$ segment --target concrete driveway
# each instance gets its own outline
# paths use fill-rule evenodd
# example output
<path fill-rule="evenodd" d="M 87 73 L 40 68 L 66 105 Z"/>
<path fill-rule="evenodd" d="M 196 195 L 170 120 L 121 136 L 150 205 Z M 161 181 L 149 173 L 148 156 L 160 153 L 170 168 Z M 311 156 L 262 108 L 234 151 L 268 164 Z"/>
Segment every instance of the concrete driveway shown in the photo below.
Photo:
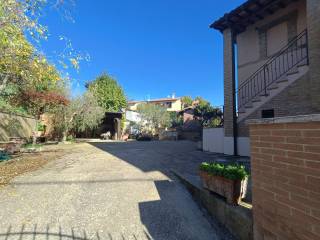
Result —
<path fill-rule="evenodd" d="M 179 239 L 183 240 L 232 239 L 213 221 L 208 221 L 184 187 L 170 173 L 171 167 L 180 170 L 193 168 L 204 160 L 201 152 L 197 151 L 194 143 L 184 141 L 180 142 L 140 142 L 118 143 L 95 143 L 75 145 L 72 153 L 50 163 L 40 170 L 17 177 L 10 185 L 0 189 L 0 239 L 10 240 L 41 239 L 51 240 L 56 239 L 149 239 L 162 240 Z"/>

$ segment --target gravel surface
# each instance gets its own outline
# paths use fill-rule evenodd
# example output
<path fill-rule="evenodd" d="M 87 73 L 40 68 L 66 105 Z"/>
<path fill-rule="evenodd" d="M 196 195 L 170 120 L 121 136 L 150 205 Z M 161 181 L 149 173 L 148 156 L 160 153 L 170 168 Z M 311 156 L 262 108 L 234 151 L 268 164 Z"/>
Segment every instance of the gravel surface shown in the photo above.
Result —
<path fill-rule="evenodd" d="M 185 162 L 185 166 L 191 164 L 186 161 L 191 158 L 195 160 L 191 166 L 195 166 L 203 160 L 197 151 L 194 143 L 181 141 L 183 142 L 145 142 L 77 144 L 70 148 L 70 153 L 50 162 L 42 168 L 17 177 L 8 185 L 0 189 L 0 239 L 6 240 L 17 239 L 44 239 L 48 240 L 59 239 L 145 239 L 166 240 L 177 239 L 185 240 L 230 239 L 228 235 L 215 223 L 206 218 L 183 186 L 170 174 L 170 168 L 178 167 Z"/>

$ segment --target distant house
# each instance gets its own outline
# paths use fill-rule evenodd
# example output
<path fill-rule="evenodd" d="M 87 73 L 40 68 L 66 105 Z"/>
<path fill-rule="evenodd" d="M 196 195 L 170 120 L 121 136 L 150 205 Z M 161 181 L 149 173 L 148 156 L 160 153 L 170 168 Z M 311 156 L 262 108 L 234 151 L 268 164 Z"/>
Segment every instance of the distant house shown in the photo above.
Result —
<path fill-rule="evenodd" d="M 245 121 L 249 119 L 280 117 L 320 113 L 320 5 L 320 1 L 314 0 L 249 0 L 243 4 L 225 15 L 211 25 L 214 29 L 218 30 L 223 34 L 224 50 L 224 142 L 223 153 L 230 154 L 249 155 L 249 131 Z"/>
<path fill-rule="evenodd" d="M 166 98 L 156 99 L 145 101 L 129 101 L 128 104 L 128 110 L 133 111 L 137 111 L 138 104 L 139 105 L 143 103 L 150 103 L 160 105 L 164 107 L 170 112 L 178 112 L 182 110 L 182 103 L 181 98 L 177 98 L 174 97 L 170 98 Z"/>

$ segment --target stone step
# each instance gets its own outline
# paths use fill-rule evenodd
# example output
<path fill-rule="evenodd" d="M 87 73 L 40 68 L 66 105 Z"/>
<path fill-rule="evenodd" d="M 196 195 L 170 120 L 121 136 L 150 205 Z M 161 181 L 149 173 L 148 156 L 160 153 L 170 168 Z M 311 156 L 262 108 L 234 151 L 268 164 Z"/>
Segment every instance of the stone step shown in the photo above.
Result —
<path fill-rule="evenodd" d="M 245 106 L 246 109 L 253 108 L 253 104 L 251 103 L 247 103 Z"/>
<path fill-rule="evenodd" d="M 246 113 L 246 112 L 245 108 L 241 107 L 243 108 L 238 109 L 238 113 L 241 114 Z"/>
<path fill-rule="evenodd" d="M 258 95 L 261 97 L 265 97 L 269 96 L 269 95 L 268 91 L 267 93 L 263 92 Z"/>
<path fill-rule="evenodd" d="M 287 76 L 290 75 L 296 74 L 299 73 L 298 67 L 293 67 L 292 69 L 287 72 Z"/>
<path fill-rule="evenodd" d="M 280 77 L 277 81 L 276 79 L 276 83 L 288 82 L 289 81 L 287 77 L 288 76 L 284 76 Z"/>
<path fill-rule="evenodd" d="M 275 83 L 271 84 L 271 85 L 267 87 L 267 90 L 273 90 L 278 88 L 278 85 Z"/>
<path fill-rule="evenodd" d="M 261 98 L 260 97 L 256 97 L 252 99 L 253 104 L 255 102 L 261 102 Z"/>
<path fill-rule="evenodd" d="M 308 63 L 307 59 L 304 59 L 304 60 L 300 62 L 297 66 L 298 67 L 302 67 L 307 65 Z"/>

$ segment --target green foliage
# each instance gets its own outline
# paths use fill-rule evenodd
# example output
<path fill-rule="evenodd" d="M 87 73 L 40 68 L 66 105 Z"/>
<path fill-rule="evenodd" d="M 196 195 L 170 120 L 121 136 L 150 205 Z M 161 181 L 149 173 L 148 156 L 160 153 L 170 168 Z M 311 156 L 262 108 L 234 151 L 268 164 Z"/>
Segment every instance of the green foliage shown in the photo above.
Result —
<path fill-rule="evenodd" d="M 89 129 L 93 129 L 97 127 L 101 122 L 105 115 L 105 110 L 101 107 L 99 105 L 97 100 L 92 94 L 87 92 L 82 96 L 74 100 L 70 105 L 70 107 L 72 111 L 73 116 L 73 120 L 71 125 L 73 130 L 79 131 L 83 131 Z"/>
<path fill-rule="evenodd" d="M 75 140 L 74 136 L 70 135 L 68 135 L 66 139 L 66 141 L 71 142 L 73 142 L 74 144 Z"/>
<path fill-rule="evenodd" d="M 195 108 L 194 109 L 194 116 L 201 121 L 201 125 L 205 127 L 214 125 L 215 127 L 221 125 L 221 122 L 223 114 L 222 113 L 220 109 L 218 108 L 213 107 L 209 102 L 203 99 L 198 97 L 196 101 L 197 101 L 197 104 Z"/>
<path fill-rule="evenodd" d="M 118 112 L 120 111 L 127 106 L 127 102 L 126 97 L 122 88 L 117 82 L 117 81 L 108 75 L 106 74 L 102 74 L 101 76 L 97 77 L 94 81 L 87 84 L 88 90 L 96 97 L 98 102 L 101 107 L 105 109 L 105 111 L 110 112 Z"/>
<path fill-rule="evenodd" d="M 192 106 L 193 102 L 193 101 L 192 97 L 188 96 L 183 96 L 181 99 L 183 107 L 184 108 Z"/>
<path fill-rule="evenodd" d="M 36 144 L 31 143 L 23 145 L 23 148 L 27 149 L 31 149 L 36 148 L 34 149 L 39 149 L 44 146 L 42 145 L 44 144 Z"/>
<path fill-rule="evenodd" d="M 183 120 L 182 115 L 181 117 L 178 113 L 174 112 L 171 112 L 169 113 L 170 117 L 170 124 L 172 128 L 178 127 L 183 125 Z"/>
<path fill-rule="evenodd" d="M 8 101 L 8 100 L 2 97 L 0 97 L 0 111 L 2 111 L 11 114 L 15 114 L 27 117 L 30 117 L 30 114 L 28 114 L 27 110 L 21 106 L 12 106 Z"/>
<path fill-rule="evenodd" d="M 249 176 L 249 175 L 245 169 L 245 167 L 240 165 L 226 165 L 215 163 L 207 163 L 205 162 L 200 165 L 200 170 L 204 171 L 212 175 L 217 176 L 225 177 L 225 178 L 233 180 L 243 180 Z"/>
<path fill-rule="evenodd" d="M 26 96 L 31 92 L 35 92 L 44 95 L 49 92 L 62 95 L 65 87 L 65 79 L 61 78 L 60 73 L 54 65 L 48 62 L 46 57 L 38 50 L 42 40 L 46 40 L 49 35 L 46 26 L 40 24 L 39 20 L 43 15 L 43 11 L 49 5 L 54 4 L 56 9 L 60 8 L 68 2 L 73 0 L 56 1 L 54 0 L 0 0 L 0 109 L 10 112 L 22 114 L 18 111 L 26 112 L 36 117 L 45 112 L 50 111 L 53 106 L 41 100 L 37 101 L 25 101 Z M 63 50 L 63 53 L 55 53 L 54 59 L 66 67 L 71 66 L 78 70 L 80 60 L 86 59 L 80 54 L 75 52 L 69 40 L 60 36 L 60 40 L 66 41 L 66 45 Z"/>
<path fill-rule="evenodd" d="M 199 96 L 198 96 L 193 100 L 199 105 L 210 105 L 209 101 L 208 101 L 203 98 Z"/>
<path fill-rule="evenodd" d="M 37 126 L 37 131 L 39 131 L 44 132 L 46 128 L 46 125 L 39 123 Z"/>
<path fill-rule="evenodd" d="M 144 130 L 143 131 L 147 132 L 151 132 L 155 134 L 159 134 L 159 129 L 169 127 L 170 125 L 170 116 L 165 107 L 159 105 L 148 103 L 143 103 L 138 106 L 137 110 L 140 115 L 141 119 L 140 123 L 138 123 L 142 126 L 139 128 Z"/>
<path fill-rule="evenodd" d="M 105 115 L 105 110 L 100 107 L 96 99 L 90 92 L 86 92 L 85 94 L 74 99 L 66 106 L 61 106 L 56 108 L 53 119 L 53 123 L 56 134 L 60 136 L 63 135 L 65 138 L 71 132 L 79 132 L 87 130 L 96 128 L 101 122 Z"/>
<path fill-rule="evenodd" d="M 213 118 L 209 120 L 208 120 L 204 127 L 209 128 L 216 128 L 221 126 L 221 118 L 219 117 L 215 117 L 217 118 Z"/>

